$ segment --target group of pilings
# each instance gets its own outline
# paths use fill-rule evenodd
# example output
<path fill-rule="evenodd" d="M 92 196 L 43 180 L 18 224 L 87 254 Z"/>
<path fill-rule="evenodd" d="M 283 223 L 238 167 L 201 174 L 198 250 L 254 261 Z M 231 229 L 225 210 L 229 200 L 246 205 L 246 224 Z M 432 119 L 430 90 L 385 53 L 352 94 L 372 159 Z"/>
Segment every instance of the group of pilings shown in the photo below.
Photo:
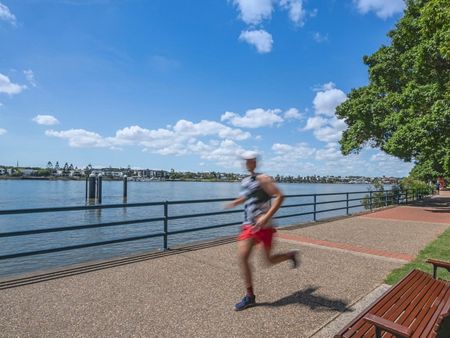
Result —
<path fill-rule="evenodd" d="M 92 202 L 100 204 L 102 203 L 102 174 L 94 175 L 96 174 L 90 174 L 86 179 L 86 201 Z M 123 198 L 125 202 L 127 199 L 127 186 L 128 180 L 126 174 L 123 178 Z"/>

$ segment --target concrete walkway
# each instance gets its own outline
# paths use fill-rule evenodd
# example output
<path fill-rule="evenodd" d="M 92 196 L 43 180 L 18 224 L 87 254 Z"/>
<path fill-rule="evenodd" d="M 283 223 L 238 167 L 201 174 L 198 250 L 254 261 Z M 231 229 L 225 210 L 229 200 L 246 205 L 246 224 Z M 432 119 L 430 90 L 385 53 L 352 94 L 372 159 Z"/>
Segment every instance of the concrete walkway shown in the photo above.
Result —
<path fill-rule="evenodd" d="M 236 242 L 228 239 L 172 250 L 87 265 L 82 265 L 58 271 L 26 276 L 20 279 L 0 281 L 0 337 L 251 337 L 329 337 L 361 309 L 361 300 L 368 302 L 371 296 L 384 292 L 383 279 L 393 269 L 402 265 L 417 254 L 419 250 L 450 226 L 450 198 L 432 198 L 427 205 L 390 208 L 370 214 L 311 224 L 280 231 L 275 244 L 276 252 L 300 248 L 303 261 L 298 269 L 290 270 L 286 262 L 268 269 L 263 266 L 258 251 L 254 257 L 255 273 L 255 289 L 258 305 L 241 312 L 233 312 L 233 306 L 244 294 L 236 262 Z M 436 222 L 429 218 L 418 217 L 430 213 L 440 215 Z"/>

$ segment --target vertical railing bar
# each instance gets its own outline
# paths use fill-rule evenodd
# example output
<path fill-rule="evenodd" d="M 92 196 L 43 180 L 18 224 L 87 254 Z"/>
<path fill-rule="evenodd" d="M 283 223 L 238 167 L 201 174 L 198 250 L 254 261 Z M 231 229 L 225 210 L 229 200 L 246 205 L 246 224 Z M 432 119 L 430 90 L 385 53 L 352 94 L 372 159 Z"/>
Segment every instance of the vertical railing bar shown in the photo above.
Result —
<path fill-rule="evenodd" d="M 168 250 L 168 201 L 165 201 L 164 204 L 164 233 L 163 242 L 164 240 L 163 247 L 164 251 Z"/>
<path fill-rule="evenodd" d="M 372 212 L 372 191 L 368 192 L 370 193 L 369 196 L 369 201 L 370 209 Z"/>
<path fill-rule="evenodd" d="M 318 195 L 314 194 L 314 214 L 313 212 L 314 221 L 316 221 L 317 220 L 316 215 L 317 210 L 316 207 L 317 200 L 317 196 Z"/>
<path fill-rule="evenodd" d="M 347 191 L 346 196 L 346 212 L 348 216 L 349 214 L 349 194 Z"/>

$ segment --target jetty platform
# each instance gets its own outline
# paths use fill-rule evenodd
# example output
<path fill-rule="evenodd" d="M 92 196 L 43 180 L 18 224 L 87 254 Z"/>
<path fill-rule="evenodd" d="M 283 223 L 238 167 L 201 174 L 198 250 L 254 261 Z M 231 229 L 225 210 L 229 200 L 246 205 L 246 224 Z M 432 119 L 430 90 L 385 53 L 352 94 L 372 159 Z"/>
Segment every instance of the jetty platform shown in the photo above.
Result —
<path fill-rule="evenodd" d="M 389 272 L 413 259 L 422 248 L 435 239 L 450 226 L 450 196 L 436 195 L 411 205 L 392 207 L 353 216 L 283 228 L 278 231 L 274 246 L 275 252 L 296 249 L 301 251 L 301 263 L 297 269 L 290 269 L 288 262 L 268 268 L 263 264 L 261 251 L 256 250 L 252 258 L 255 272 L 254 287 L 257 300 L 256 306 L 239 312 L 233 311 L 234 304 L 239 301 L 245 292 L 237 264 L 235 238 L 229 238 L 156 252 L 106 261 L 101 261 L 49 271 L 43 271 L 18 277 L 0 279 L 0 337 L 324 337 L 331 337 L 363 308 L 389 287 L 382 282 Z"/>

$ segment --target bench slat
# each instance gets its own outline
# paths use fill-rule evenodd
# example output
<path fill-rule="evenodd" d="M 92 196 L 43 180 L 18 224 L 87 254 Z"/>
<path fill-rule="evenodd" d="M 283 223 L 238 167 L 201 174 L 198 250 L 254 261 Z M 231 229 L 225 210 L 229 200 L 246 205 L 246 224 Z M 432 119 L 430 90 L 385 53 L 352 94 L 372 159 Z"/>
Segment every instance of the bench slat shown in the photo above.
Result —
<path fill-rule="evenodd" d="M 438 319 L 439 313 L 435 311 L 439 308 L 439 307 L 439 303 L 444 301 L 443 300 L 447 292 L 449 287 L 445 288 L 444 284 L 440 290 L 439 295 L 430 306 L 420 325 L 415 329 L 413 324 L 414 333 L 412 337 L 422 337 L 424 336 L 428 337 L 434 325 L 434 322 Z M 436 302 L 437 301 L 439 302 L 437 305 Z M 428 328 L 429 326 L 429 330 L 425 330 Z M 434 316 L 434 321 L 433 319 Z"/>
<path fill-rule="evenodd" d="M 450 306 L 450 287 L 449 287 L 440 303 L 435 315 L 436 315 L 436 318 L 431 318 L 433 319 L 429 322 L 433 324 L 432 329 L 432 331 L 437 331 L 439 326 L 444 318 L 446 316 L 450 315 L 449 312 L 448 307 L 446 311 L 446 307 Z M 428 330 L 428 327 L 424 330 Z"/>
<path fill-rule="evenodd" d="M 335 338 L 340 337 L 350 338 L 369 337 L 375 337 L 375 326 L 371 323 L 365 320 L 364 316 L 373 314 L 373 315 L 410 329 L 413 333 L 413 337 L 431 337 L 436 331 L 440 322 L 442 322 L 444 314 L 450 314 L 450 283 L 448 282 L 434 279 L 428 274 L 419 270 L 413 270 L 399 282 L 374 302 L 362 312 L 336 335 Z M 382 337 L 394 337 L 391 334 L 386 332 Z"/>
<path fill-rule="evenodd" d="M 424 298 L 429 290 L 434 284 L 434 280 L 430 277 L 426 276 L 426 278 L 422 278 L 419 283 L 411 287 L 409 294 L 405 294 L 405 296 L 401 299 L 390 309 L 383 314 L 383 318 L 387 319 L 394 322 L 399 319 L 403 312 L 404 311 L 408 312 L 408 308 L 413 309 L 418 304 L 425 302 Z"/>
<path fill-rule="evenodd" d="M 429 297 L 431 297 L 435 288 L 440 284 L 435 280 L 430 278 L 430 282 L 420 293 L 420 298 L 418 302 L 417 301 L 412 303 L 406 308 L 404 313 L 400 317 L 398 321 L 401 324 L 405 326 L 410 326 L 411 323 L 419 316 L 419 312 L 422 311 Z"/>
<path fill-rule="evenodd" d="M 365 313 L 371 313 L 383 318 L 385 313 L 390 309 L 400 302 L 405 298 L 414 293 L 414 289 L 422 283 L 426 281 L 429 275 L 421 271 L 413 270 L 417 272 L 416 273 L 413 278 L 404 282 L 399 283 L 393 287 L 397 290 L 391 297 L 387 297 L 378 304 Z M 350 337 L 355 338 L 360 338 L 366 335 L 371 336 L 375 334 L 375 327 L 370 323 L 362 320 L 357 331 Z"/>
<path fill-rule="evenodd" d="M 414 290 L 412 294 L 401 302 L 396 304 L 383 318 L 385 318 L 404 327 L 409 328 L 410 324 L 414 320 L 415 316 L 420 310 L 426 301 L 427 297 L 427 292 L 433 290 L 434 280 L 431 276 L 427 275 L 427 278 L 422 280 L 424 284 L 420 285 L 416 285 Z M 369 333 L 373 335 L 375 334 L 375 327 Z M 385 337 L 395 337 L 394 335 L 386 334 Z M 408 313 L 413 312 L 411 316 Z"/>
<path fill-rule="evenodd" d="M 364 334 L 370 327 L 371 325 L 363 326 L 368 323 L 361 319 L 370 311 L 379 309 L 384 303 L 393 297 L 397 297 L 401 294 L 402 290 L 409 282 L 414 281 L 417 277 L 421 275 L 421 272 L 417 270 L 413 270 L 407 275 L 395 286 L 388 290 L 385 294 L 380 297 L 375 301 L 359 315 L 348 325 L 340 331 L 336 337 L 353 338 L 356 334 L 360 333 Z"/>
<path fill-rule="evenodd" d="M 364 316 L 368 311 L 364 311 L 357 316 L 345 327 L 335 335 L 335 338 L 344 337 L 344 338 L 351 337 L 351 334 L 355 333 L 356 331 L 357 330 L 353 331 L 355 326 Z M 396 292 L 395 288 L 391 288 L 385 293 L 376 300 L 370 304 L 366 310 L 370 309 L 376 305 L 378 301 L 379 301 L 385 297 L 389 297 L 391 294 Z M 416 275 L 417 271 L 418 270 L 413 270 L 404 277 L 399 283 L 399 284 L 404 281 L 406 282 L 412 279 Z"/>
<path fill-rule="evenodd" d="M 411 327 L 414 331 L 414 335 L 420 337 L 422 332 L 427 324 L 428 324 L 429 318 L 432 314 L 430 311 L 430 309 L 436 298 L 436 297 L 433 299 L 429 298 L 431 299 L 428 300 L 419 314 L 420 317 L 415 321 L 413 323 Z M 443 287 L 439 287 L 435 289 L 433 294 L 440 294 L 440 292 L 445 291 Z"/>

